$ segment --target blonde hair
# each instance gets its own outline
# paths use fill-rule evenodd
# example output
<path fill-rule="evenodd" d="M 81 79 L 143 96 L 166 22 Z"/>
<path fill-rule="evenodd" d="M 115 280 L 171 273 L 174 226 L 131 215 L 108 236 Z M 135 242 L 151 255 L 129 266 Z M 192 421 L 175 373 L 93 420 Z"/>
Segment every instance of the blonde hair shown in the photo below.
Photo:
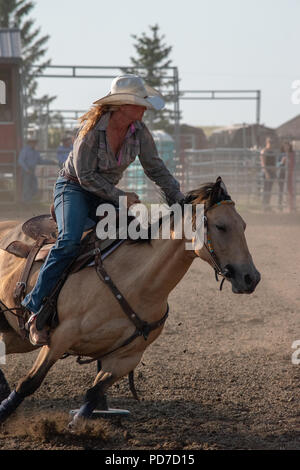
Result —
<path fill-rule="evenodd" d="M 94 127 L 101 117 L 101 116 L 107 112 L 113 112 L 118 110 L 120 106 L 110 105 L 94 105 L 93 107 L 82 116 L 79 118 L 79 122 L 81 126 L 81 129 L 78 135 L 79 138 L 81 139 Z"/>

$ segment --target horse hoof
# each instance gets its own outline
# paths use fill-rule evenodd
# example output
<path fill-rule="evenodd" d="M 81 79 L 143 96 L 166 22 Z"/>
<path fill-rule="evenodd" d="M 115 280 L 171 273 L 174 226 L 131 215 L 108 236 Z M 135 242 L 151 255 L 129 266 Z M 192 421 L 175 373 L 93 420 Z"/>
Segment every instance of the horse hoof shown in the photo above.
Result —
<path fill-rule="evenodd" d="M 76 428 L 80 423 L 84 423 L 87 419 L 82 416 L 80 416 L 76 414 L 75 416 L 74 414 L 73 420 L 68 423 L 67 428 L 69 432 L 74 432 Z"/>
<path fill-rule="evenodd" d="M 3 423 L 16 409 L 22 402 L 25 398 L 20 394 L 14 390 L 6 399 L 1 402 L 0 407 L 0 423 Z"/>
<path fill-rule="evenodd" d="M 67 426 L 67 430 L 70 432 L 74 432 L 74 428 L 76 427 L 76 422 L 73 420 L 69 422 Z"/>

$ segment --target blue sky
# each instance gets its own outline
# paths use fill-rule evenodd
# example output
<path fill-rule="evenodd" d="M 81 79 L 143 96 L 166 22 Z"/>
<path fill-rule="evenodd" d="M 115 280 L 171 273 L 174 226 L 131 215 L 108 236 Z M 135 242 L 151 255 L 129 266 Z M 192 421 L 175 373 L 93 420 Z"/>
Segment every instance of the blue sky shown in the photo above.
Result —
<path fill-rule="evenodd" d="M 48 57 L 52 59 L 52 64 L 67 65 L 130 65 L 130 56 L 135 54 L 131 35 L 149 31 L 149 26 L 158 23 L 167 44 L 173 46 L 171 57 L 173 64 L 179 68 L 180 89 L 260 89 L 262 93 L 261 122 L 273 128 L 300 113 L 300 104 L 291 104 L 292 82 L 300 79 L 300 0 L 187 0 L 183 1 L 173 0 L 132 0 L 127 2 L 123 0 L 104 1 L 100 0 L 37 0 L 32 15 L 44 33 L 50 35 Z M 255 121 L 255 101 L 197 101 L 191 102 L 181 101 L 182 122 L 197 126 L 206 125 L 230 125 L 236 123 Z M 110 80 L 60 79 L 41 78 L 39 82 L 39 92 L 59 96 L 52 107 L 63 109 L 87 109 L 94 100 L 109 92 Z"/>

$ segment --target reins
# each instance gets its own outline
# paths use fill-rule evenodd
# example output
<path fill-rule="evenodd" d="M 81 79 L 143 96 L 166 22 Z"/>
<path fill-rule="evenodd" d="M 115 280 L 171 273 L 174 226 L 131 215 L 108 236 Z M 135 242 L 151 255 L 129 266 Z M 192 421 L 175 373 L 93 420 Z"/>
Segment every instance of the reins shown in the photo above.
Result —
<path fill-rule="evenodd" d="M 23 311 L 23 308 L 21 307 L 16 307 L 10 308 L 6 306 L 4 302 L 0 300 L 0 311 L 3 313 L 7 311 L 11 313 L 13 315 L 18 318 L 23 318 L 23 316 L 19 315 L 12 310 L 19 310 Z"/>

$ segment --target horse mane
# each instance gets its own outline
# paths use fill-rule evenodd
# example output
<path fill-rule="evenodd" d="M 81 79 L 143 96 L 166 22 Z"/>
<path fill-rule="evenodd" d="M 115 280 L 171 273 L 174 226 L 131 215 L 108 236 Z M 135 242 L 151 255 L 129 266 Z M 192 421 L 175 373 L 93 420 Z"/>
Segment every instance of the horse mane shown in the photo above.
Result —
<path fill-rule="evenodd" d="M 183 204 L 192 204 L 194 205 L 199 204 L 203 204 L 208 202 L 213 188 L 215 184 L 215 183 L 210 182 L 208 183 L 202 184 L 199 188 L 190 191 L 185 194 L 185 197 L 183 201 Z"/>
<path fill-rule="evenodd" d="M 190 191 L 184 194 L 184 199 L 180 203 L 183 212 L 184 204 L 190 204 L 194 206 L 198 204 L 205 204 L 207 208 L 214 204 L 223 200 L 230 199 L 228 193 L 221 188 L 216 198 L 212 199 L 212 194 L 216 183 L 212 182 L 202 184 L 199 188 Z M 151 224 L 149 224 L 148 229 L 147 239 L 139 238 L 135 240 L 130 240 L 131 243 L 151 243 Z M 170 207 L 171 203 L 163 192 L 160 192 L 162 203 L 164 203 Z M 161 216 L 158 221 L 159 228 L 161 227 L 162 221 L 165 216 Z M 171 230 L 173 227 L 173 221 L 174 223 L 173 213 L 171 213 Z M 133 217 L 127 219 L 129 223 L 135 218 Z"/>

